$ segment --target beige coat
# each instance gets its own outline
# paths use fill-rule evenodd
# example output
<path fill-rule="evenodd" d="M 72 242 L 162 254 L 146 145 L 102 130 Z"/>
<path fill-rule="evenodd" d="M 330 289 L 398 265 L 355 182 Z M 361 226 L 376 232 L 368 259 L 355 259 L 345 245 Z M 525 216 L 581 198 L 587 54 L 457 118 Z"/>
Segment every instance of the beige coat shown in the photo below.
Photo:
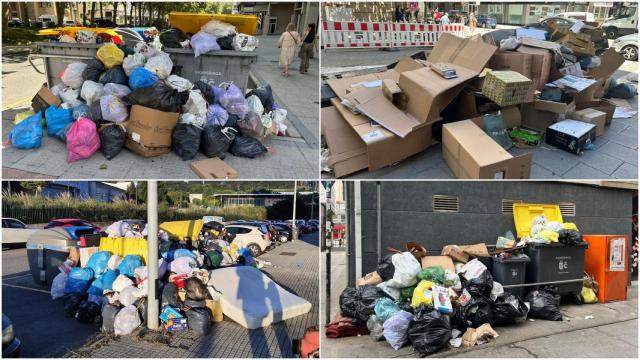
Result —
<path fill-rule="evenodd" d="M 280 49 L 279 63 L 281 66 L 288 65 L 292 64 L 294 59 L 297 47 L 302 41 L 299 34 L 295 31 L 287 32 L 285 31 L 281 36 L 278 41 L 278 46 L 281 50 Z"/>

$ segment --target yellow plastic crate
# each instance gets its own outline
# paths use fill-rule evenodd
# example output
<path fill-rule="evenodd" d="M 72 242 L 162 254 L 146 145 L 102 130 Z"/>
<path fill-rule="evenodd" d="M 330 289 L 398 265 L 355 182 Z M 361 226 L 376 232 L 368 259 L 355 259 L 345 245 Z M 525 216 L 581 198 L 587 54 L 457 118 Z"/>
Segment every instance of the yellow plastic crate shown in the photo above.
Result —
<path fill-rule="evenodd" d="M 114 254 L 123 257 L 127 255 L 138 255 L 142 257 L 145 264 L 147 264 L 148 244 L 147 240 L 143 238 L 113 238 L 103 237 L 100 242 L 99 249 L 101 251 L 109 251 Z"/>
<path fill-rule="evenodd" d="M 187 220 L 185 221 L 180 221 L 164 222 L 159 225 L 160 229 L 165 231 L 169 234 L 170 238 L 176 239 L 182 241 L 184 241 L 187 237 L 194 240 L 198 239 L 199 234 L 204 224 L 203 220 Z"/>
<path fill-rule="evenodd" d="M 531 223 L 533 219 L 543 214 L 544 214 L 548 221 L 555 221 L 563 224 L 562 214 L 561 214 L 559 205 L 555 204 L 539 204 L 513 203 L 513 215 L 518 239 L 524 236 L 528 236 L 530 232 Z"/>
<path fill-rule="evenodd" d="M 228 23 L 236 27 L 237 32 L 251 35 L 255 35 L 257 31 L 258 18 L 254 15 L 236 15 L 214 14 L 197 13 L 175 12 L 171 12 L 169 15 L 169 23 L 171 27 L 174 27 L 179 29 L 186 33 L 194 34 L 200 31 L 200 28 L 208 22 L 213 19 Z"/>

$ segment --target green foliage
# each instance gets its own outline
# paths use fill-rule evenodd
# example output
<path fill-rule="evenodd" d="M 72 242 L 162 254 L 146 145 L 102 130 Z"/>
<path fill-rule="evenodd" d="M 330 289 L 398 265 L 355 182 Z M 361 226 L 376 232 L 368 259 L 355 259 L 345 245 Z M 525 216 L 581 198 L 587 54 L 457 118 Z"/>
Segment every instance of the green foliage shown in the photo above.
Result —
<path fill-rule="evenodd" d="M 39 29 L 22 27 L 12 27 L 3 32 L 2 37 L 2 42 L 3 46 L 10 45 L 28 45 L 39 40 L 39 37 L 36 35 Z"/>

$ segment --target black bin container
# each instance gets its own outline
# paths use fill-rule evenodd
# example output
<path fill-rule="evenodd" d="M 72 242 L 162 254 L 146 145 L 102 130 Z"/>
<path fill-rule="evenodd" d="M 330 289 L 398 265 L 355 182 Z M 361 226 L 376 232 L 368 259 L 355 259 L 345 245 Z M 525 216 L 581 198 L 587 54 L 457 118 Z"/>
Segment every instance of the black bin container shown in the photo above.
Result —
<path fill-rule="evenodd" d="M 588 244 L 584 241 L 582 244 L 569 246 L 560 243 L 550 244 L 545 244 L 529 243 L 525 251 L 530 259 L 526 266 L 526 283 L 534 283 L 580 279 L 583 279 L 584 267 L 584 257 Z M 570 283 L 554 284 L 557 288 L 560 295 L 576 294 L 580 294 L 582 287 L 582 280 Z M 527 287 L 527 291 L 539 288 L 542 286 Z"/>
<path fill-rule="evenodd" d="M 492 268 L 491 272 L 494 280 L 504 286 L 509 285 L 520 285 L 525 284 L 526 265 L 531 260 L 527 257 L 521 256 L 523 257 L 512 257 L 508 258 L 492 257 Z M 503 290 L 524 299 L 525 293 L 525 286 L 520 287 L 506 288 Z"/>

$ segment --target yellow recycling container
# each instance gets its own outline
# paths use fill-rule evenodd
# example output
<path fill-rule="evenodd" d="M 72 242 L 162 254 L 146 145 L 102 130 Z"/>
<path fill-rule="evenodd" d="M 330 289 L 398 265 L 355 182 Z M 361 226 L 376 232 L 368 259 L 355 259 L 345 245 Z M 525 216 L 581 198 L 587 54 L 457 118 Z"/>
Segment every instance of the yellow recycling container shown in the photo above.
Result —
<path fill-rule="evenodd" d="M 235 26 L 238 33 L 242 33 L 250 35 L 255 35 L 257 31 L 258 18 L 254 15 L 236 15 L 214 14 L 197 13 L 175 12 L 171 12 L 169 15 L 169 23 L 171 27 L 177 28 L 186 33 L 194 34 L 200 31 L 201 27 L 211 20 L 217 20 L 228 23 Z"/>
<path fill-rule="evenodd" d="M 160 229 L 168 233 L 170 238 L 179 240 L 180 241 L 184 241 L 187 237 L 193 240 L 197 240 L 204 223 L 203 220 L 187 220 L 185 221 L 178 221 L 164 222 L 159 225 Z"/>
<path fill-rule="evenodd" d="M 147 264 L 148 244 L 147 240 L 143 238 L 114 238 L 104 237 L 100 239 L 99 251 L 109 251 L 114 254 L 123 257 L 127 255 L 138 255 L 142 257 L 145 264 Z"/>
<path fill-rule="evenodd" d="M 54 36 L 67 35 L 75 38 L 78 31 L 82 30 L 86 30 L 94 32 L 98 35 L 103 34 L 109 35 L 113 37 L 117 37 L 123 40 L 122 36 L 112 29 L 106 28 L 100 28 L 78 27 L 63 27 L 61 28 L 56 28 L 40 30 L 37 34 L 39 36 Z"/>
<path fill-rule="evenodd" d="M 563 223 L 562 214 L 561 214 L 559 205 L 553 204 L 539 204 L 513 203 L 513 216 L 518 239 L 529 235 L 531 224 L 533 219 L 543 214 L 548 221 L 553 221 Z"/>

